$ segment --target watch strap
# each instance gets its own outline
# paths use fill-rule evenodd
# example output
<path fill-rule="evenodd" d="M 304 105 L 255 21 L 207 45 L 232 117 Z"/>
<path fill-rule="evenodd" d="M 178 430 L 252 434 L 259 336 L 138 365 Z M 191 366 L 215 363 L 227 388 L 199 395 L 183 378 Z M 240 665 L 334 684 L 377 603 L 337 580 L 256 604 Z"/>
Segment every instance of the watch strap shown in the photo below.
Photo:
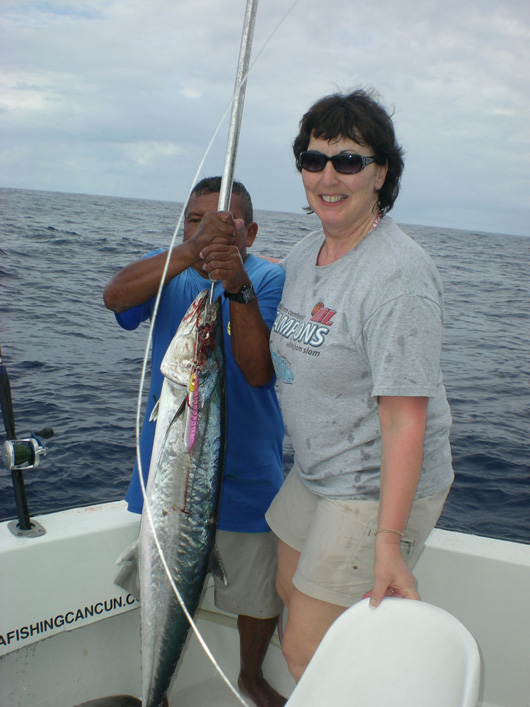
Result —
<path fill-rule="evenodd" d="M 254 289 L 251 283 L 243 285 L 240 290 L 236 293 L 232 293 L 225 291 L 225 296 L 231 301 L 247 304 L 251 301 L 256 297 Z"/>

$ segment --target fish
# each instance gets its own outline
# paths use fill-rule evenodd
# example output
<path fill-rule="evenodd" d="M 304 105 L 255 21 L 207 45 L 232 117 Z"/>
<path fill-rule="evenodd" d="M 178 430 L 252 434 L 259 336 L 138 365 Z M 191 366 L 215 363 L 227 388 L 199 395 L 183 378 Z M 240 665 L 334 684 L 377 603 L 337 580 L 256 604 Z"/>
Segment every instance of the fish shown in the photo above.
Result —
<path fill-rule="evenodd" d="M 142 679 L 142 707 L 159 707 L 167 693 L 189 631 L 190 626 L 166 574 L 155 540 L 156 536 L 175 585 L 191 617 L 197 609 L 206 576 L 211 567 L 210 558 L 215 556 L 215 534 L 224 463 L 226 406 L 225 367 L 221 302 L 220 298 L 210 303 L 209 290 L 203 290 L 197 295 L 184 316 L 160 366 L 164 377 L 160 398 L 155 407 L 156 427 L 138 545 L 141 607 Z M 150 509 L 152 525 L 147 516 L 146 504 Z"/>

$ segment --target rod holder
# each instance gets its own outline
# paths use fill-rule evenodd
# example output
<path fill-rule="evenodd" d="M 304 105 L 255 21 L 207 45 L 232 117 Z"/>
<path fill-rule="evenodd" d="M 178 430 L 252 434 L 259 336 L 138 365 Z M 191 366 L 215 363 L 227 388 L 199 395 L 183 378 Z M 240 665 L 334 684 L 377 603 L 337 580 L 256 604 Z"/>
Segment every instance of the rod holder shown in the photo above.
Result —
<path fill-rule="evenodd" d="M 30 470 L 38 467 L 41 456 L 45 456 L 47 450 L 34 435 L 33 437 L 24 439 L 10 439 L 5 441 L 2 448 L 2 457 L 4 465 L 9 472 L 11 470 L 18 520 L 9 523 L 8 528 L 16 537 L 35 537 L 45 534 L 45 529 L 36 521 L 32 521 L 29 514 L 29 509 L 24 479 L 24 470 Z"/>

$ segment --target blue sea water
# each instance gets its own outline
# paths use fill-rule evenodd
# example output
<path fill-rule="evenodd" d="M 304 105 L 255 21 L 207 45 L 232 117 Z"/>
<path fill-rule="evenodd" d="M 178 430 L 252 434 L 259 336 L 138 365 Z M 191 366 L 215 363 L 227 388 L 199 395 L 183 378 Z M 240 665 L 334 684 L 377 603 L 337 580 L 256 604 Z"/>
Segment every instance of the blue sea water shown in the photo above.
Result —
<path fill-rule="evenodd" d="M 0 188 L 0 343 L 3 361 L 9 371 L 18 437 L 49 426 L 56 434 L 47 442 L 48 452 L 36 470 L 25 473 L 30 515 L 123 498 L 135 458 L 135 422 L 139 383 L 148 330 L 147 326 L 131 333 L 121 330 L 101 300 L 104 286 L 119 268 L 156 247 L 169 244 L 182 206 L 176 203 Z M 456 479 L 438 526 L 443 528 L 530 543 L 530 468 L 528 448 L 530 408 L 530 238 L 401 224 L 403 228 L 427 250 L 439 268 L 445 285 L 446 321 L 442 368 L 453 415 L 452 446 Z M 315 216 L 259 211 L 255 214 L 260 227 L 254 253 L 281 256 L 297 241 L 316 226 Z M 10 472 L 0 468 L 0 519 L 16 517 Z"/>

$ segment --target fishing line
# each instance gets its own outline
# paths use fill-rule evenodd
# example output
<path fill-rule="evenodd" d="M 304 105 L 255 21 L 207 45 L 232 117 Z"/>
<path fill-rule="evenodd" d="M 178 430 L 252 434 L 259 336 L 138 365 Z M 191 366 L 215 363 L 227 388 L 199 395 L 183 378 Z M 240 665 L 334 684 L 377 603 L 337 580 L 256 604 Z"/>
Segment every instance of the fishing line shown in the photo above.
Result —
<path fill-rule="evenodd" d="M 140 440 L 141 408 L 150 349 L 159 306 L 172 253 L 184 214 L 185 209 L 203 166 L 224 120 L 234 101 L 244 85 L 257 62 L 272 39 L 289 15 L 301 0 L 295 0 L 272 31 L 266 40 L 247 71 L 235 88 L 230 99 L 217 124 L 200 161 L 188 191 L 172 235 L 153 309 L 142 365 L 136 411 L 135 432 L 137 466 L 141 490 L 144 501 L 144 506 L 157 550 L 165 572 L 175 595 L 197 639 L 211 662 L 227 686 L 242 705 L 248 706 L 239 693 L 233 686 L 218 664 L 207 645 L 188 611 L 172 576 L 161 547 L 154 524 L 150 505 L 147 497 L 141 457 Z"/>

